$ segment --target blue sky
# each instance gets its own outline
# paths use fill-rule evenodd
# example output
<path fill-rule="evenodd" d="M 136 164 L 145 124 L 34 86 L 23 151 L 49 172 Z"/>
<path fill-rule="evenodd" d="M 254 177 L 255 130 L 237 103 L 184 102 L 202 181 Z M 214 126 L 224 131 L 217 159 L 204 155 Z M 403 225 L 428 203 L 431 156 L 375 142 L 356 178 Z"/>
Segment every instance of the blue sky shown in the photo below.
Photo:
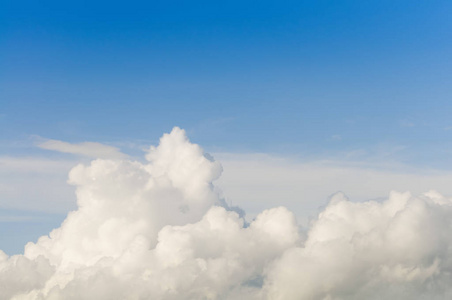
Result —
<path fill-rule="evenodd" d="M 72 143 L 91 141 L 115 146 L 127 153 L 137 153 L 136 145 L 155 144 L 162 133 L 177 125 L 186 129 L 190 138 L 212 152 L 249 153 L 267 153 L 279 156 L 297 156 L 300 160 L 323 159 L 395 162 L 418 168 L 450 170 L 452 166 L 452 106 L 451 102 L 452 88 L 452 3 L 448 1 L 130 1 L 121 3 L 104 1 L 0 1 L 0 155 L 6 157 L 66 158 L 35 147 L 35 140 L 41 138 L 61 140 Z M 1 207 L 11 208 L 3 197 Z"/>
<path fill-rule="evenodd" d="M 327 149 L 344 151 L 374 146 L 380 143 L 399 144 L 412 148 L 420 147 L 432 151 L 448 142 L 452 134 L 450 120 L 452 22 L 449 18 L 452 8 L 449 1 L 302 1 L 285 2 L 261 1 L 230 1 L 222 3 L 207 1 L 157 1 L 117 3 L 99 1 L 92 3 L 79 1 L 75 3 L 11 1 L 3 1 L 1 35 L 1 134 L 3 142 L 32 134 L 71 141 L 96 140 L 106 142 L 129 139 L 152 139 L 176 125 L 186 128 L 195 140 L 207 147 L 218 147 L 227 150 L 319 153 Z M 331 136 L 341 136 L 340 142 L 332 142 Z"/>

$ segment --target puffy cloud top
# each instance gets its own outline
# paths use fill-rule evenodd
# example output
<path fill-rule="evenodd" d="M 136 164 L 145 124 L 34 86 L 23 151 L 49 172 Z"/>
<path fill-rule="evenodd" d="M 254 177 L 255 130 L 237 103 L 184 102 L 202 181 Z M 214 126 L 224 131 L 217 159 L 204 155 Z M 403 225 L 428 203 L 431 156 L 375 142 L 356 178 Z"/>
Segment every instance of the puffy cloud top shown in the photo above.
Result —
<path fill-rule="evenodd" d="M 391 193 L 386 201 L 351 202 L 342 194 L 336 195 L 302 235 L 292 212 L 283 207 L 263 211 L 250 224 L 226 205 L 216 192 L 212 183 L 222 173 L 221 165 L 204 152 L 200 147 L 189 142 L 183 130 L 175 127 L 172 132 L 163 136 L 158 147 L 151 147 L 144 163 L 126 160 L 93 160 L 90 165 L 78 165 L 69 173 L 69 183 L 76 186 L 78 210 L 70 212 L 60 227 L 33 243 L 26 244 L 24 255 L 9 257 L 0 250 L 0 299 L 30 300 L 53 299 L 449 299 L 452 295 L 451 281 L 452 261 L 452 201 L 433 191 L 414 197 L 408 193 Z"/>

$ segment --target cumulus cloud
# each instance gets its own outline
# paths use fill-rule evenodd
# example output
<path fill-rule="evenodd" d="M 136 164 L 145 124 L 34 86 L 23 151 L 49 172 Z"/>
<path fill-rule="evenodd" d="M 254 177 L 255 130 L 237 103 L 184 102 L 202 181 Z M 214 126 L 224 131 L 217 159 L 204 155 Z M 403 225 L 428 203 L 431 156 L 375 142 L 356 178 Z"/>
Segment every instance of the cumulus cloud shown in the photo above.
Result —
<path fill-rule="evenodd" d="M 37 146 L 43 149 L 56 151 L 60 152 L 74 154 L 94 158 L 119 159 L 127 157 L 125 154 L 121 153 L 119 149 L 115 147 L 95 142 L 71 143 L 66 142 L 57 140 L 50 139 L 40 142 L 39 142 Z"/>
<path fill-rule="evenodd" d="M 79 164 L 69 173 L 69 182 L 76 186 L 77 210 L 70 212 L 61 226 L 37 241 L 26 245 L 24 255 L 8 256 L 0 251 L 0 299 L 28 300 L 57 299 L 446 299 L 451 297 L 452 239 L 450 232 L 452 225 L 452 200 L 432 191 L 418 196 L 394 192 L 384 201 L 351 202 L 342 194 L 336 194 L 308 228 L 300 230 L 293 213 L 282 206 L 265 210 L 248 224 L 242 216 L 225 204 L 213 183 L 222 173 L 222 166 L 198 146 L 189 142 L 183 130 L 175 127 L 172 132 L 163 136 L 158 147 L 150 147 L 145 163 L 135 161 L 97 159 L 86 165 Z"/>
<path fill-rule="evenodd" d="M 408 193 L 393 193 L 384 202 L 374 202 L 354 203 L 349 201 L 341 194 L 336 195 L 310 228 L 308 237 L 303 247 L 295 247 L 288 250 L 269 268 L 266 288 L 270 298 L 281 299 L 449 299 L 452 291 L 450 287 L 452 261 L 450 229 L 452 224 L 451 200 L 447 199 L 435 192 L 430 192 L 415 198 Z"/>

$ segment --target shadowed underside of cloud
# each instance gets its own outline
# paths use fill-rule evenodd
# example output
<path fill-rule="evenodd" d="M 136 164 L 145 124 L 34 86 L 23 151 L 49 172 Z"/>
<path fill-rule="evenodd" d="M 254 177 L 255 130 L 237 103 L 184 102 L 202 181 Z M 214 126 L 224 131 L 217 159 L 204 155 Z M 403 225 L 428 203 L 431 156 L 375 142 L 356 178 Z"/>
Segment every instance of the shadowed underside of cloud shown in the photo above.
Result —
<path fill-rule="evenodd" d="M 452 201 L 433 191 L 414 197 L 408 193 L 391 193 L 386 201 L 350 202 L 342 193 L 336 195 L 302 235 L 293 214 L 283 206 L 263 211 L 249 224 L 220 198 L 212 183 L 222 172 L 221 165 L 203 152 L 199 146 L 190 143 L 181 129 L 177 128 L 163 136 L 158 147 L 151 147 L 144 163 L 134 161 L 96 159 L 89 165 L 78 165 L 70 171 L 69 182 L 76 186 L 78 209 L 69 213 L 62 225 L 34 243 L 27 243 L 24 255 L 8 256 L 0 251 L 0 299 L 327 299 L 449 299 L 452 295 L 451 275 L 452 267 Z"/>

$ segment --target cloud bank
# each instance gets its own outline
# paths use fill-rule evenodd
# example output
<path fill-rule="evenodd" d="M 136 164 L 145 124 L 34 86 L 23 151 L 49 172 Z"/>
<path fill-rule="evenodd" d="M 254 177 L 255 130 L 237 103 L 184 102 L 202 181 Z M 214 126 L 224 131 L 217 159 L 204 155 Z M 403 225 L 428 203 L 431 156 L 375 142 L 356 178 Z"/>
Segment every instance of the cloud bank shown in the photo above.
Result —
<path fill-rule="evenodd" d="M 249 225 L 236 211 L 225 204 L 212 182 L 219 178 L 223 168 L 198 146 L 190 143 L 182 129 L 174 128 L 172 132 L 163 136 L 158 147 L 151 147 L 144 163 L 134 161 L 98 159 L 87 165 L 78 165 L 69 173 L 69 182 L 76 187 L 78 209 L 70 212 L 61 226 L 37 241 L 26 245 L 24 255 L 8 256 L 0 251 L 0 299 L 268 299 L 449 299 L 452 295 L 452 234 L 452 200 L 432 191 L 418 196 L 393 192 L 385 201 L 351 202 L 342 194 L 337 194 L 305 231 L 300 229 L 292 212 L 282 206 L 262 211 Z"/>
<path fill-rule="evenodd" d="M 318 215 L 320 206 L 325 206 L 331 195 L 343 190 L 351 200 L 360 202 L 372 199 L 386 199 L 390 190 L 409 191 L 416 196 L 432 189 L 450 195 L 452 194 L 452 175 L 450 171 L 415 168 L 400 164 L 384 162 L 371 164 L 364 162 L 350 162 L 337 160 L 329 161 L 304 161 L 294 158 L 284 158 L 262 154 L 247 154 L 215 153 L 215 158 L 221 161 L 224 171 L 215 184 L 221 188 L 228 203 L 238 203 L 247 213 L 247 221 L 266 208 L 282 205 L 290 209 L 297 217 L 298 222 L 307 227 L 309 219 Z"/>

